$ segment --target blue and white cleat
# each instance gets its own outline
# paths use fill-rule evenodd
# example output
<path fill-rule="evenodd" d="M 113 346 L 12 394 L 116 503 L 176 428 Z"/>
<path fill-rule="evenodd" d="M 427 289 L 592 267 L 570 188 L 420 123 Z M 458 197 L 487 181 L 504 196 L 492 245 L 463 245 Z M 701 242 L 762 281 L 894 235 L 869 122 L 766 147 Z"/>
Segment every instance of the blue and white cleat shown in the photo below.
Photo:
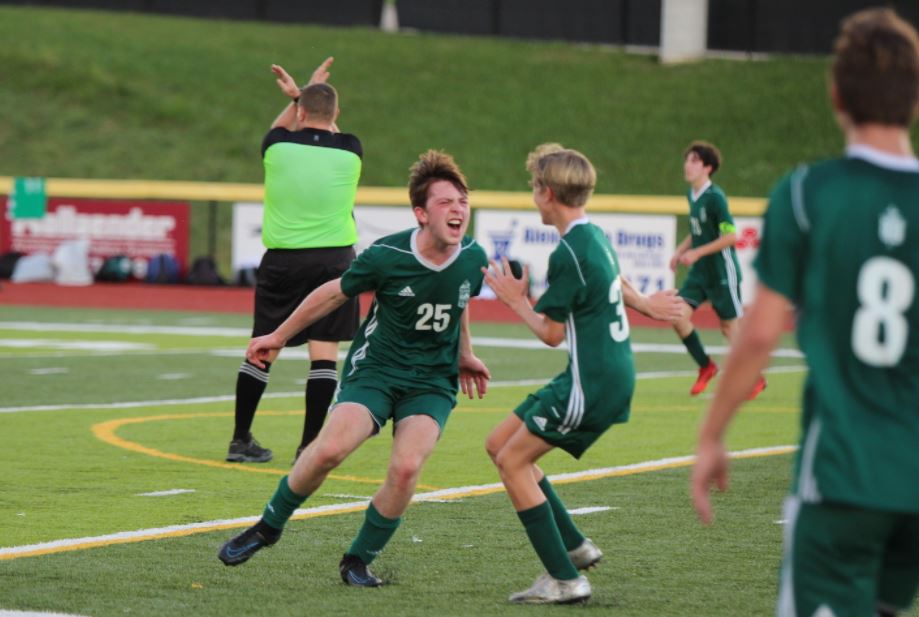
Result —
<path fill-rule="evenodd" d="M 339 565 L 342 581 L 351 586 L 364 587 L 377 587 L 382 585 L 383 581 L 372 573 L 361 559 L 355 555 L 345 554 L 342 559 Z"/>
<path fill-rule="evenodd" d="M 243 563 L 252 557 L 261 548 L 272 545 L 277 542 L 280 536 L 280 531 L 272 539 L 262 532 L 257 524 L 223 544 L 218 553 L 218 557 L 226 566 L 235 566 Z"/>

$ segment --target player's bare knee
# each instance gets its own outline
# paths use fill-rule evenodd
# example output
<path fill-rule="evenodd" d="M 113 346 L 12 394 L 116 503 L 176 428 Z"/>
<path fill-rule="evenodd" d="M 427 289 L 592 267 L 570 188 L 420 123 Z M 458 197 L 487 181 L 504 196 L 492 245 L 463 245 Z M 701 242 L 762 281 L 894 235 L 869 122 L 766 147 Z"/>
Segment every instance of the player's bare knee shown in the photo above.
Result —
<path fill-rule="evenodd" d="M 409 457 L 392 462 L 389 469 L 389 475 L 392 482 L 397 486 L 401 488 L 413 488 L 420 473 L 423 462 L 420 458 L 416 459 Z"/>
<path fill-rule="evenodd" d="M 485 450 L 493 462 L 497 465 L 497 457 L 503 444 L 501 440 L 492 433 L 485 441 Z"/>
<path fill-rule="evenodd" d="M 323 471 L 330 471 L 340 465 L 348 455 L 341 447 L 334 443 L 327 443 L 318 443 L 312 453 L 311 461 L 315 467 Z"/>

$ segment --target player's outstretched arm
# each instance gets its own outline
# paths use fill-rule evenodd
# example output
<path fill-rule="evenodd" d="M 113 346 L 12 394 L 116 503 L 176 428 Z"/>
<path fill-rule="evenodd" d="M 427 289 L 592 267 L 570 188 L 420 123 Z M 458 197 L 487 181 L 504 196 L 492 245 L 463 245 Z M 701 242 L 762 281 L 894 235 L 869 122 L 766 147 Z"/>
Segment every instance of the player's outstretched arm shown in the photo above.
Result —
<path fill-rule="evenodd" d="M 490 260 L 491 268 L 483 268 L 486 282 L 495 293 L 498 299 L 505 304 L 524 320 L 526 324 L 541 341 L 553 347 L 559 346 L 565 337 L 565 327 L 563 323 L 554 321 L 543 314 L 534 312 L 527 294 L 529 277 L 528 268 L 524 265 L 521 277 L 517 279 L 513 274 L 507 257 L 502 257 L 502 264 Z"/>
<path fill-rule="evenodd" d="M 680 261 L 681 256 L 691 247 L 691 235 L 687 235 L 680 243 L 677 247 L 670 261 L 670 269 L 675 272 Z"/>
<path fill-rule="evenodd" d="M 730 232 L 722 235 L 717 239 L 696 248 L 690 248 L 684 251 L 680 254 L 678 259 L 680 263 L 686 266 L 690 266 L 701 258 L 713 254 L 717 253 L 736 244 L 737 238 L 735 232 Z"/>
<path fill-rule="evenodd" d="M 474 392 L 480 400 L 486 394 L 488 381 L 491 377 L 490 372 L 484 362 L 475 355 L 472 349 L 469 311 L 468 307 L 462 312 L 458 362 L 460 387 L 463 394 L 467 395 L 470 399 L 474 398 Z"/>
<path fill-rule="evenodd" d="M 672 322 L 682 318 L 684 301 L 676 295 L 677 291 L 673 289 L 659 291 L 649 296 L 642 293 L 632 286 L 626 277 L 620 275 L 624 302 L 629 307 L 653 319 Z"/>
<path fill-rule="evenodd" d="M 700 430 L 695 463 L 691 477 L 690 487 L 693 504 L 700 519 L 707 525 L 714 519 L 708 492 L 714 484 L 720 491 L 728 487 L 728 460 L 723 442 L 726 429 L 758 379 L 783 331 L 788 315 L 789 303 L 784 296 L 760 284 L 757 288 L 753 304 L 741 322 L 737 336 L 733 343 L 714 397 Z"/>
<path fill-rule="evenodd" d="M 248 345 L 246 356 L 249 361 L 260 368 L 264 368 L 264 361 L 268 358 L 270 351 L 283 348 L 287 341 L 299 332 L 328 314 L 345 303 L 349 299 L 341 290 L 340 279 L 335 279 L 322 285 L 309 294 L 287 319 L 272 333 L 259 337 L 253 338 Z"/>

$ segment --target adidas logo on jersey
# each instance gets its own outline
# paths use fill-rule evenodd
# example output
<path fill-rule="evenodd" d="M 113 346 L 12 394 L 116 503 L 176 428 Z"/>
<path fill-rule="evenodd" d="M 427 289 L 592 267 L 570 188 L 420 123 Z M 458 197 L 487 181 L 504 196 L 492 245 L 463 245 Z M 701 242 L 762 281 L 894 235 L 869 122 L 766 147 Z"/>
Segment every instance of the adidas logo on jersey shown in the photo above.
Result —
<path fill-rule="evenodd" d="M 533 419 L 534 423 L 541 429 L 539 430 L 545 431 L 547 420 L 540 416 L 534 416 Z"/>
<path fill-rule="evenodd" d="M 399 296 L 404 297 L 414 297 L 415 295 L 412 290 L 410 286 L 405 286 L 398 294 Z"/>

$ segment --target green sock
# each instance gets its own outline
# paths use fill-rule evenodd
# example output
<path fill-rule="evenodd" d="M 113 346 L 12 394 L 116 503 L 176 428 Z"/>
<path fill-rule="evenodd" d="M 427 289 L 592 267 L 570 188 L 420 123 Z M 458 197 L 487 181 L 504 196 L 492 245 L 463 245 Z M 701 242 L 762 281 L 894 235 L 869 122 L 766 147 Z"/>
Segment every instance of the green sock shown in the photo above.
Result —
<path fill-rule="evenodd" d="M 683 339 L 682 342 L 700 368 L 708 365 L 711 360 L 707 354 L 695 329 L 693 330 L 690 335 Z"/>
<path fill-rule="evenodd" d="M 551 509 L 565 548 L 569 551 L 578 547 L 584 542 L 586 538 L 575 525 L 567 509 L 556 493 L 548 478 L 545 475 L 538 484 L 540 488 L 546 497 Z"/>
<path fill-rule="evenodd" d="M 297 508 L 306 500 L 308 496 L 302 496 L 295 493 L 290 489 L 288 482 L 288 476 L 284 476 L 281 480 L 276 491 L 266 506 L 263 512 L 262 519 L 270 526 L 278 530 L 282 529 Z"/>
<path fill-rule="evenodd" d="M 552 509 L 547 501 L 530 509 L 516 512 L 524 526 L 531 543 L 549 574 L 558 580 L 569 580 L 577 578 L 578 574 L 567 553 L 553 515 Z"/>
<path fill-rule="evenodd" d="M 378 556 L 401 523 L 401 518 L 390 519 L 380 514 L 371 501 L 366 511 L 364 522 L 347 553 L 359 557 L 365 564 L 369 564 Z"/>

